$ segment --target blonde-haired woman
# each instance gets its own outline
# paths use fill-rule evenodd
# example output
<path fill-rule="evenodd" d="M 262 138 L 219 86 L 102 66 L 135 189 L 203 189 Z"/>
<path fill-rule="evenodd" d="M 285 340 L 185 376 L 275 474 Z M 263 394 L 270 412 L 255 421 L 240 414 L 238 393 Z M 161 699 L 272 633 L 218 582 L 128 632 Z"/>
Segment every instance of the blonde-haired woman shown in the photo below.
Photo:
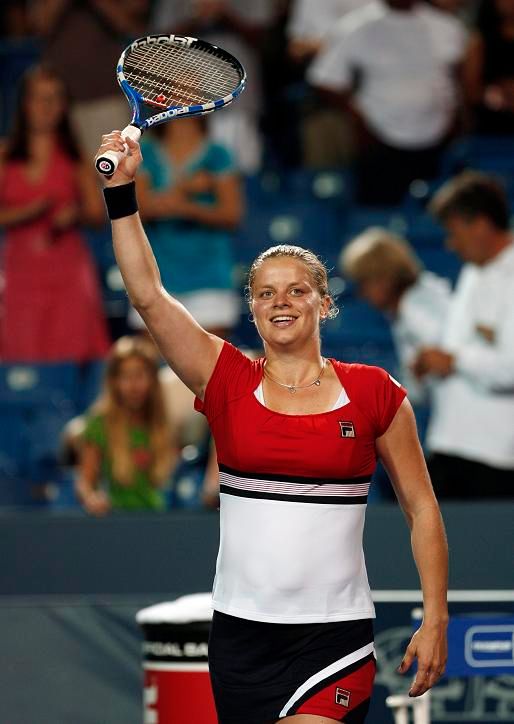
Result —
<path fill-rule="evenodd" d="M 427 387 L 417 380 L 410 369 L 420 348 L 438 343 L 447 312 L 452 288 L 448 280 L 424 269 L 422 263 L 406 240 L 380 227 L 370 227 L 347 244 L 340 253 L 339 266 L 344 276 L 356 283 L 359 293 L 366 301 L 386 315 L 391 323 L 391 329 L 400 365 L 402 383 L 407 387 L 412 402 L 423 402 Z"/>
<path fill-rule="evenodd" d="M 93 515 L 103 515 L 112 510 L 162 510 L 165 506 L 163 489 L 170 477 L 176 454 L 171 427 L 166 415 L 162 391 L 158 375 L 158 359 L 155 348 L 145 340 L 135 337 L 123 337 L 115 343 L 108 357 L 103 392 L 91 408 L 82 437 L 79 471 L 76 487 L 77 494 L 86 511 Z"/>
<path fill-rule="evenodd" d="M 133 180 L 142 157 L 138 143 L 127 140 L 130 152 L 106 184 L 105 194 L 117 259 L 131 299 L 171 367 L 196 396 L 195 407 L 207 416 L 215 441 L 220 473 L 220 546 L 213 596 L 214 613 L 209 642 L 209 667 L 219 724 L 301 724 L 364 723 L 375 673 L 372 621 L 374 610 L 365 569 L 362 536 L 368 488 L 378 455 L 385 462 L 412 531 L 413 548 L 423 587 L 425 620 L 409 645 L 399 670 L 405 672 L 416 657 L 419 667 L 410 694 L 419 696 L 435 683 L 443 671 L 446 657 L 447 587 L 447 552 L 440 512 L 432 490 L 417 437 L 413 413 L 403 388 L 382 369 L 324 359 L 320 346 L 320 322 L 334 313 L 325 268 L 313 252 L 293 246 L 279 246 L 260 255 L 251 267 L 248 293 L 252 313 L 266 356 L 252 361 L 223 339 L 204 330 L 177 300 L 165 292 L 138 213 Z M 103 137 L 100 153 L 125 149 L 119 130 Z"/>

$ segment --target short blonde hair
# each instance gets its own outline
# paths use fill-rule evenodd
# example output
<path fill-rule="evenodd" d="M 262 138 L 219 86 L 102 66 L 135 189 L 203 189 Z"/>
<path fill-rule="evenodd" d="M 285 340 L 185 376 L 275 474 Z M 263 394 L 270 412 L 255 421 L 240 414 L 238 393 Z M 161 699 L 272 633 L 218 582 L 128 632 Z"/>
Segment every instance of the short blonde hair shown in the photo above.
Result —
<path fill-rule="evenodd" d="M 343 275 L 359 284 L 370 280 L 387 279 L 397 291 L 402 291 L 415 283 L 423 267 L 421 262 L 409 244 L 402 238 L 381 227 L 371 227 L 352 240 L 343 249 L 339 257 L 339 266 Z"/>
<path fill-rule="evenodd" d="M 320 296 L 322 300 L 328 298 L 330 302 L 328 311 L 327 318 L 332 319 L 336 317 L 339 311 L 329 291 L 328 274 L 326 266 L 316 254 L 310 250 L 299 246 L 282 244 L 269 248 L 261 253 L 254 261 L 251 266 L 248 275 L 248 281 L 246 289 L 248 302 L 251 303 L 256 272 L 264 262 L 270 259 L 283 257 L 296 259 L 305 264 L 311 275 Z"/>

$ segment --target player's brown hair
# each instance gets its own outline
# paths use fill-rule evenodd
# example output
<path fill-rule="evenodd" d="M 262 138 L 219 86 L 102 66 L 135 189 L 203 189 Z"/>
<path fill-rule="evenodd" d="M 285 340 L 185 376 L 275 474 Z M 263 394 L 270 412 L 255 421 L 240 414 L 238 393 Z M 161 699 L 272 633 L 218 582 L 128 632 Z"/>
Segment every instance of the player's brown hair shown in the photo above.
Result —
<path fill-rule="evenodd" d="M 327 318 L 331 319 L 337 316 L 339 310 L 334 301 L 329 289 L 327 268 L 321 259 L 312 251 L 299 246 L 282 244 L 271 247 L 262 252 L 253 262 L 248 273 L 248 280 L 246 289 L 248 302 L 250 303 L 252 299 L 256 272 L 264 262 L 270 259 L 284 257 L 297 259 L 303 263 L 308 269 L 322 300 L 328 298 L 330 301 Z"/>

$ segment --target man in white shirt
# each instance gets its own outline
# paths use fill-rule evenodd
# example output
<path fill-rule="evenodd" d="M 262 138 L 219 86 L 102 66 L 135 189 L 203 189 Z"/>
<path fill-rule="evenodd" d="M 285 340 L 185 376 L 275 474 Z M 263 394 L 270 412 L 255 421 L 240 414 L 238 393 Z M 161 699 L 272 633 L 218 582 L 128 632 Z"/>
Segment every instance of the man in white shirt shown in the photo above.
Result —
<path fill-rule="evenodd" d="M 412 367 L 419 376 L 433 375 L 441 380 L 437 386 L 426 444 L 430 450 L 429 467 L 438 496 L 460 498 L 514 496 L 514 242 L 509 226 L 510 214 L 505 194 L 497 182 L 484 174 L 468 171 L 447 183 L 434 197 L 432 210 L 449 232 L 448 244 L 466 263 L 461 273 L 451 303 L 440 346 L 424 348 Z"/>
<path fill-rule="evenodd" d="M 357 166 L 357 200 L 366 204 L 393 204 L 401 201 L 412 179 L 433 177 L 438 172 L 438 160 L 455 123 L 459 92 L 456 70 L 464 55 L 465 33 L 463 24 L 452 16 L 416 0 L 374 0 L 347 14 L 340 20 L 308 71 L 308 79 L 311 84 L 336 98 L 352 111 L 360 137 L 360 155 Z"/>

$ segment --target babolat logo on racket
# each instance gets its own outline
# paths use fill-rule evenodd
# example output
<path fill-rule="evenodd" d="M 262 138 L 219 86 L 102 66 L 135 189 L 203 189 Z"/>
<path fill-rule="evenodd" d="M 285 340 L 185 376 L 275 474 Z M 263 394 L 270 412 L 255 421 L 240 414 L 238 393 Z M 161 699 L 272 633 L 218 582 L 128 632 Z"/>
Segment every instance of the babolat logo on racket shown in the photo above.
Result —
<path fill-rule="evenodd" d="M 351 692 L 347 690 L 337 687 L 335 693 L 335 703 L 344 707 L 349 708 Z"/>
<path fill-rule="evenodd" d="M 132 48 L 137 48 L 143 45 L 173 43 L 177 45 L 181 45 L 188 48 L 193 42 L 197 42 L 197 38 L 177 35 L 158 35 L 150 36 L 152 35 L 134 41 L 131 45 Z"/>
<path fill-rule="evenodd" d="M 147 119 L 146 123 L 149 126 L 160 123 L 165 120 L 173 118 L 179 115 L 184 115 L 189 112 L 187 107 L 182 107 L 180 108 L 172 109 L 160 113 Z"/>

